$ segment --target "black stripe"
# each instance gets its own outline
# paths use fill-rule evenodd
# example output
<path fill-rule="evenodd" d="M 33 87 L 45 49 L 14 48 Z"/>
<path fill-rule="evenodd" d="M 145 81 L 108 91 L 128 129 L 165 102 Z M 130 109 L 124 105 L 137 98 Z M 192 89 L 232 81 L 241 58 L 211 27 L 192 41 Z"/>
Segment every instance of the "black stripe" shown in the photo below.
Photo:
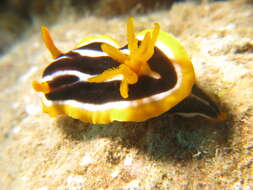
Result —
<path fill-rule="evenodd" d="M 67 85 L 74 83 L 78 81 L 80 79 L 76 76 L 70 75 L 64 75 L 62 76 L 56 77 L 54 80 L 48 81 L 50 88 L 53 90 L 57 88 L 61 88 L 59 87 Z"/>
<path fill-rule="evenodd" d="M 217 118 L 220 113 L 220 112 L 217 106 L 200 88 L 195 85 L 194 85 L 191 93 L 193 96 L 190 95 L 170 110 L 169 109 L 169 113 L 177 114 L 184 113 L 200 113 L 212 118 Z M 204 100 L 209 103 L 208 104 L 204 103 L 205 102 L 198 100 L 200 99 Z M 195 97 L 200 97 L 198 98 Z"/>
<path fill-rule="evenodd" d="M 120 82 L 118 81 L 112 81 L 114 82 L 106 83 L 95 83 L 81 82 L 75 83 L 72 85 L 66 86 L 62 86 L 57 89 L 49 94 L 46 95 L 47 99 L 52 100 L 70 100 L 70 99 L 79 101 L 85 103 L 89 103 L 100 104 L 102 103 L 114 101 L 116 99 L 121 99 L 121 97 L 119 93 L 119 86 Z"/>
<path fill-rule="evenodd" d="M 102 51 L 101 46 L 103 43 L 97 42 L 93 42 L 95 43 L 91 43 L 87 45 L 79 47 L 78 49 L 77 47 L 77 50 L 88 49 L 89 50 L 93 50 Z"/>
<path fill-rule="evenodd" d="M 108 102 L 124 100 L 120 95 L 119 91 L 120 81 L 110 81 L 112 82 L 97 83 L 79 82 L 65 87 L 61 86 L 50 93 L 46 95 L 47 99 L 52 100 L 66 100 L 73 99 L 85 103 L 100 104 Z M 156 47 L 154 54 L 148 62 L 152 70 L 160 74 L 162 79 L 154 79 L 147 76 L 141 76 L 136 84 L 132 85 L 129 85 L 129 98 L 126 100 L 133 100 L 137 99 L 151 96 L 168 90 L 174 87 L 177 81 L 177 76 L 174 68 L 167 57 L 164 55 L 165 54 Z M 105 64 L 104 58 L 98 62 L 92 64 L 88 63 L 93 70 L 99 70 L 99 72 L 105 71 L 103 69 L 103 67 L 107 69 L 112 67 L 108 67 L 109 64 Z M 83 66 L 81 65 L 86 65 L 86 62 L 80 63 L 73 62 L 72 64 L 77 68 Z M 81 69 L 78 70 L 83 70 L 83 68 Z M 119 65 L 119 63 L 116 64 Z"/>
<path fill-rule="evenodd" d="M 110 57 L 106 56 L 107 57 L 89 57 L 81 56 L 78 54 L 74 54 L 72 51 L 71 53 L 67 53 L 67 55 L 71 55 L 72 53 L 72 58 L 66 58 L 59 60 L 56 61 L 50 64 L 45 70 L 43 74 L 43 77 L 53 74 L 55 72 L 59 71 L 74 70 L 93 75 L 102 73 L 105 70 L 109 68 L 118 67 L 119 63 L 115 61 Z"/>
<path fill-rule="evenodd" d="M 107 56 L 95 57 L 82 56 L 76 52 L 70 51 L 66 53 L 61 55 L 62 56 L 66 56 L 66 57 L 56 61 L 54 61 L 50 64 L 48 66 L 44 71 L 43 73 L 43 77 L 53 74 L 54 72 L 68 70 L 74 70 L 93 75 L 101 73 L 108 68 L 117 67 L 119 66 L 119 63 L 115 61 L 110 57 Z M 102 52 L 101 45 L 102 43 L 95 42 L 78 48 L 75 50 L 86 50 L 84 49 L 90 50 L 94 50 Z M 127 48 L 127 45 L 123 46 L 125 47 L 120 48 L 121 50 Z M 96 64 L 96 67 L 94 67 L 94 64 Z"/>
<path fill-rule="evenodd" d="M 219 109 L 215 103 L 216 102 L 212 101 L 212 99 L 204 92 L 196 85 L 194 85 L 192 89 L 192 94 L 197 96 L 201 98 L 209 103 L 210 107 L 212 107 L 212 108 L 215 112 L 219 113 Z"/>
<path fill-rule="evenodd" d="M 71 51 L 70 51 L 58 57 L 65 56 L 67 57 L 54 61 L 50 64 L 45 69 L 43 73 L 43 77 L 53 74 L 55 72 L 59 71 L 74 70 L 93 75 L 102 73 L 105 70 L 109 68 L 118 67 L 119 63 L 114 60 L 110 57 L 108 56 L 94 57 L 82 56 L 78 53 Z M 102 52 L 101 45 L 102 43 L 95 42 L 81 47 L 74 50 L 94 50 Z M 119 49 L 126 49 L 127 45 Z M 95 63 L 96 67 L 93 67 Z M 139 44 L 140 46 L 140 41 Z"/>

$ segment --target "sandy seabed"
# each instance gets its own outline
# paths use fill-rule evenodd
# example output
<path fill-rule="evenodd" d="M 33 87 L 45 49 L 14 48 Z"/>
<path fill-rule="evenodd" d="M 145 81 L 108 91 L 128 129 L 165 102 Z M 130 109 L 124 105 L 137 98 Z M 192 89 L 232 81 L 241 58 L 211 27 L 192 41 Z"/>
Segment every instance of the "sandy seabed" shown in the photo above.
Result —
<path fill-rule="evenodd" d="M 103 190 L 150 190 L 171 189 L 176 190 L 189 189 L 214 190 L 218 189 L 231 190 L 248 190 L 253 189 L 253 37 L 253 5 L 238 1 L 231 1 L 198 5 L 187 3 L 174 4 L 170 10 L 159 11 L 139 16 L 134 14 L 137 31 L 152 27 L 154 22 L 159 22 L 162 29 L 175 35 L 184 45 L 192 59 L 196 75 L 197 82 L 217 103 L 228 115 L 228 120 L 223 123 L 217 124 L 198 117 L 190 119 L 174 118 L 165 115 L 142 123 L 124 123 L 116 122 L 112 124 L 100 126 L 83 123 L 65 116 L 52 118 L 41 112 L 39 96 L 32 90 L 31 81 L 39 78 L 46 64 L 51 61 L 50 55 L 42 43 L 38 30 L 28 38 L 21 41 L 0 58 L 0 131 L 0 189 L 7 190 L 56 190 Z M 71 49 L 85 36 L 104 34 L 110 35 L 119 40 L 123 45 L 126 41 L 126 24 L 127 16 L 123 17 L 107 19 L 91 16 L 77 19 L 74 15 L 65 20 L 61 20 L 50 28 L 51 33 L 58 47 L 64 51 Z"/>

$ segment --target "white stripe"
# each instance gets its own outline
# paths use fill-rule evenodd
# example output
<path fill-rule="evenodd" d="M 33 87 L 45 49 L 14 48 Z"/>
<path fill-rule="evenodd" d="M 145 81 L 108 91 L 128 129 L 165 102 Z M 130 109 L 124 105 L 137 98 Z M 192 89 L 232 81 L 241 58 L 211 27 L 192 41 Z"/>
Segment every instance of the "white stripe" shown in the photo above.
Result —
<path fill-rule="evenodd" d="M 46 106 L 59 105 L 68 105 L 85 110 L 92 111 L 92 112 L 99 111 L 103 111 L 111 109 L 121 109 L 129 107 L 136 107 L 140 105 L 147 104 L 153 102 L 158 101 L 168 96 L 178 89 L 179 89 L 182 83 L 182 74 L 181 69 L 179 65 L 175 63 L 173 63 L 173 65 L 176 71 L 178 80 L 177 81 L 176 85 L 171 89 L 167 91 L 148 97 L 130 101 L 119 101 L 106 103 L 98 105 L 94 104 L 86 103 L 82 103 L 75 100 L 55 101 L 51 101 L 47 100 L 43 95 L 43 101 Z"/>
<path fill-rule="evenodd" d="M 87 81 L 88 78 L 93 77 L 98 75 L 93 75 L 87 74 L 74 70 L 67 70 L 65 71 L 58 71 L 50 75 L 48 75 L 44 77 L 39 81 L 41 82 L 50 81 L 56 79 L 54 78 L 59 77 L 65 75 L 73 75 L 79 78 L 79 80 L 86 81 Z M 79 50 L 72 50 L 72 52 L 74 52 L 78 53 L 83 56 L 95 57 L 98 56 L 108 56 L 108 54 L 106 53 L 94 50 L 83 50 L 77 49 Z M 106 82 L 118 80 L 122 80 L 123 78 L 123 76 L 121 75 L 119 75 L 105 81 Z M 124 54 L 128 54 L 130 53 L 128 49 L 125 49 L 121 50 Z M 58 60 L 65 58 L 71 58 L 67 56 L 62 56 L 55 59 L 55 61 Z"/>
<path fill-rule="evenodd" d="M 123 75 L 121 74 L 119 75 L 117 75 L 112 78 L 109 79 L 103 82 L 107 82 L 119 80 L 122 81 L 123 79 Z"/>
<path fill-rule="evenodd" d="M 97 76 L 98 75 L 92 75 L 80 72 L 81 71 L 71 70 L 65 70 L 61 71 L 58 71 L 50 75 L 48 75 L 44 77 L 40 80 L 38 81 L 41 82 L 46 82 L 51 81 L 58 77 L 60 77 L 66 75 L 70 75 L 78 77 L 80 81 L 84 81 L 84 82 L 88 80 L 89 78 Z M 123 80 L 123 76 L 121 75 L 116 75 L 118 76 L 114 76 L 114 77 L 109 79 L 103 82 L 115 81 L 118 80 Z"/>
<path fill-rule="evenodd" d="M 160 41 L 157 41 L 155 45 L 156 46 L 160 49 L 158 50 L 160 50 L 164 53 L 165 53 L 166 56 L 170 59 L 175 59 L 175 57 L 173 53 L 169 47 L 165 44 Z"/>
<path fill-rule="evenodd" d="M 75 49 L 71 51 L 79 54 L 82 56 L 93 57 L 97 57 L 108 56 L 108 54 L 102 51 L 93 50 L 85 49 Z"/>
<path fill-rule="evenodd" d="M 82 56 L 93 57 L 99 57 L 108 56 L 108 54 L 102 51 L 93 50 L 85 49 L 75 49 L 71 51 L 77 53 Z M 123 53 L 129 55 L 130 53 L 131 52 L 127 49 L 124 49 L 120 51 Z"/>
<path fill-rule="evenodd" d="M 205 104 L 209 106 L 210 106 L 210 103 L 204 99 L 193 94 L 190 94 L 190 96 Z"/>
<path fill-rule="evenodd" d="M 130 53 L 129 49 L 124 49 L 120 50 L 120 51 L 125 54 L 130 55 Z"/>
<path fill-rule="evenodd" d="M 170 59 L 175 59 L 175 57 L 172 50 L 164 43 L 160 41 L 157 40 L 155 44 L 155 46 L 159 48 L 159 50 L 160 50 L 164 53 L 165 53 L 166 56 Z M 143 40 L 144 39 L 144 35 L 140 35 L 142 36 L 137 36 L 138 41 L 139 40 Z"/>
<path fill-rule="evenodd" d="M 208 119 L 213 118 L 209 116 L 202 113 L 195 112 L 193 113 L 183 113 L 179 112 L 177 113 L 178 112 L 174 113 L 173 114 L 185 117 L 189 118 L 192 117 L 200 116 Z"/>
<path fill-rule="evenodd" d="M 79 78 L 79 80 L 86 81 L 87 81 L 87 79 L 91 77 L 95 76 L 97 75 L 92 75 L 83 73 L 79 71 L 73 70 L 65 70 L 61 71 L 58 71 L 50 75 L 48 75 L 44 77 L 40 80 L 40 82 L 44 82 L 53 80 L 58 77 L 66 75 L 73 75 Z"/>
<path fill-rule="evenodd" d="M 59 57 L 53 60 L 55 61 L 53 62 L 58 61 L 65 58 L 71 58 L 68 56 L 64 55 Z"/>

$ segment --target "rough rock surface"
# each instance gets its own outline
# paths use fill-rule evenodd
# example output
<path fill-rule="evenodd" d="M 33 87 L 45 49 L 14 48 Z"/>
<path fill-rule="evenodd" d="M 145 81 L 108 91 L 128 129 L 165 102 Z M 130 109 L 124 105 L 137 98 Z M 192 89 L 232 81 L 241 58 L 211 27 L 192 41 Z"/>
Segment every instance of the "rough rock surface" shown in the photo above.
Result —
<path fill-rule="evenodd" d="M 31 89 L 31 81 L 38 78 L 45 66 L 51 59 L 40 38 L 38 31 L 17 44 L 0 59 L 0 131 L 0 189 L 27 190 L 78 190 L 82 189 L 91 190 L 107 190 L 192 189 L 210 190 L 221 189 L 230 190 L 253 189 L 253 39 L 253 6 L 242 2 L 236 1 L 197 5 L 187 3 L 175 4 L 171 10 L 157 12 L 147 15 L 137 16 L 135 21 L 137 30 L 152 27 L 152 23 L 159 22 L 163 30 L 172 33 L 180 39 L 191 56 L 196 71 L 197 83 L 228 113 L 229 117 L 227 122 L 220 124 L 213 123 L 198 117 L 190 119 L 173 118 L 166 114 L 142 123 L 122 123 L 116 122 L 109 125 L 91 125 L 63 116 L 56 118 L 52 118 L 41 112 L 38 95 Z M 124 44 L 126 38 L 125 33 L 126 17 L 107 20 L 94 17 L 87 17 L 78 20 L 71 16 L 67 19 L 49 28 L 58 46 L 63 50 L 67 50 L 71 48 L 86 35 L 108 34 L 118 39 Z"/>
<path fill-rule="evenodd" d="M 0 8 L 0 55 L 7 51 L 9 46 L 10 46 L 16 41 L 28 35 L 29 37 L 29 28 L 33 23 L 42 24 L 51 24 L 56 22 L 63 17 L 68 17 L 74 13 L 77 17 L 84 17 L 84 15 L 91 14 L 93 15 L 110 17 L 112 16 L 125 14 L 130 12 L 133 13 L 142 13 L 160 8 L 164 8 L 168 7 L 172 4 L 174 0 L 133 0 L 129 1 L 123 0 L 59 0 L 56 1 L 48 0 L 33 1 L 35 0 L 2 0 Z"/>

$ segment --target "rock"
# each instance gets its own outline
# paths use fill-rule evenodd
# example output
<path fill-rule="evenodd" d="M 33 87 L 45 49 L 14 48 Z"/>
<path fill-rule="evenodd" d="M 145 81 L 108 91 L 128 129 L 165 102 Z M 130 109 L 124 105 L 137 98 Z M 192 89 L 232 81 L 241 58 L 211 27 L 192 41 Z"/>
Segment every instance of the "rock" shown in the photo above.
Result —
<path fill-rule="evenodd" d="M 180 39 L 191 56 L 196 73 L 197 83 L 227 112 L 229 117 L 226 122 L 217 124 L 199 117 L 188 119 L 177 117 L 172 117 L 166 114 L 142 123 L 123 123 L 117 122 L 107 125 L 92 125 L 64 116 L 52 118 L 40 111 L 40 103 L 38 95 L 32 90 L 31 81 L 38 78 L 45 66 L 51 59 L 40 38 L 38 30 L 28 38 L 16 44 L 4 55 L 0 59 L 1 78 L 0 83 L 0 114 L 0 188 L 5 189 L 25 189 L 42 190 L 113 189 L 117 190 L 150 189 L 252 189 L 253 167 L 253 75 L 253 60 L 252 47 L 253 31 L 252 26 L 253 10 L 251 5 L 238 1 L 201 4 L 197 5 L 186 3 L 174 4 L 171 10 L 165 10 L 136 17 L 136 29 L 140 30 L 152 26 L 154 22 L 159 22 L 163 30 L 172 33 Z M 83 37 L 96 34 L 109 34 L 120 40 L 123 45 L 126 40 L 125 30 L 126 18 L 116 18 L 108 20 L 96 17 L 85 17 L 75 21 L 66 19 L 54 25 L 50 30 L 58 47 L 65 51 L 71 48 Z"/>

